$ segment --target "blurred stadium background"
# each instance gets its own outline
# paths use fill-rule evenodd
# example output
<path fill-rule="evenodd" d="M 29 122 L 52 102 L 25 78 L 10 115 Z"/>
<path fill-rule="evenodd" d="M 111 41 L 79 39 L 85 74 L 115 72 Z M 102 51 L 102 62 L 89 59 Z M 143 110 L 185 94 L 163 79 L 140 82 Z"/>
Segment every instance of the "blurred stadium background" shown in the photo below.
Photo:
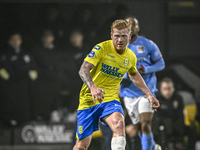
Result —
<path fill-rule="evenodd" d="M 108 19 L 117 16 L 119 17 L 134 16 L 138 19 L 140 24 L 141 34 L 155 42 L 159 47 L 162 53 L 166 63 L 166 68 L 162 71 L 157 73 L 158 81 L 165 76 L 171 77 L 175 82 L 178 90 L 187 91 L 195 98 L 190 99 L 186 99 L 185 104 L 199 104 L 200 82 L 200 23 L 200 1 L 145 0 L 145 1 L 134 0 L 46 0 L 0 0 L 0 44 L 0 53 L 3 54 L 7 46 L 7 41 L 11 33 L 17 31 L 21 33 L 23 40 L 23 47 L 29 50 L 39 43 L 44 28 L 51 28 L 55 34 L 56 44 L 66 51 L 71 51 L 68 45 L 70 32 L 76 24 L 77 30 L 84 24 L 80 20 L 81 16 L 90 20 L 86 24 L 87 28 L 81 29 L 88 31 L 83 33 L 87 40 L 86 44 L 88 48 L 85 52 L 89 52 L 95 44 L 105 40 L 103 35 L 109 36 L 109 28 L 111 24 L 106 24 Z M 62 109 L 66 107 L 67 114 L 64 122 L 50 122 L 53 109 L 49 105 L 49 100 L 52 96 L 52 89 L 45 92 L 40 91 L 43 89 L 47 89 L 57 81 L 42 79 L 38 82 L 30 82 L 25 79 L 21 80 L 16 79 L 11 82 L 7 82 L 1 79 L 0 84 L 0 123 L 0 150 L 21 150 L 25 149 L 34 150 L 68 150 L 72 141 L 73 133 L 75 122 L 74 110 L 70 110 L 71 106 L 76 108 L 77 104 L 69 101 L 73 101 L 73 98 L 66 96 L 65 91 L 59 95 L 59 102 Z M 70 88 L 74 86 L 71 82 L 68 86 Z M 85 16 L 83 14 L 84 10 L 88 10 Z M 11 108 L 9 104 L 16 106 Z M 19 115 L 15 114 L 18 109 Z M 63 101 L 68 98 L 67 103 Z M 45 100 L 42 104 L 40 100 Z M 102 137 L 100 134 L 95 136 Z"/>

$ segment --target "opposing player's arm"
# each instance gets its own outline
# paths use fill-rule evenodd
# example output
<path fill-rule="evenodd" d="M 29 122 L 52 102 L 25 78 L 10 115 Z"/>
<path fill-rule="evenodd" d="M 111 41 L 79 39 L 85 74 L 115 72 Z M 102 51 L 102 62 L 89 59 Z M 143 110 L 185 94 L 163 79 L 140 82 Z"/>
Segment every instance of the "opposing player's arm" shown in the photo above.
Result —
<path fill-rule="evenodd" d="M 153 65 L 149 66 L 145 66 L 145 67 L 141 65 L 140 64 L 140 68 L 137 70 L 140 70 L 140 73 L 143 74 L 149 74 L 147 73 L 157 72 L 163 70 L 165 67 L 165 63 L 163 58 L 161 56 L 160 58 L 155 61 L 154 61 Z M 142 71 L 142 66 L 144 71 L 142 73 L 141 69 Z"/>
<path fill-rule="evenodd" d="M 149 89 L 146 85 L 143 79 L 138 71 L 137 71 L 133 73 L 132 72 L 128 72 L 129 76 L 129 77 L 136 86 L 146 95 L 151 104 L 151 108 L 155 110 L 160 106 L 159 103 L 159 101 L 154 97 Z"/>
<path fill-rule="evenodd" d="M 94 85 L 94 82 L 92 81 L 92 77 L 90 73 L 90 69 L 91 71 L 95 66 L 92 64 L 86 61 L 84 61 L 79 71 L 79 74 L 82 80 L 89 88 L 93 85 Z"/>
<path fill-rule="evenodd" d="M 145 66 L 144 71 L 145 75 L 146 74 L 154 72 L 157 72 L 163 70 L 165 67 L 165 63 L 161 53 L 158 47 L 155 43 L 151 41 L 149 46 L 151 47 L 149 47 L 150 51 L 150 59 L 152 60 L 153 64 L 148 66 Z"/>

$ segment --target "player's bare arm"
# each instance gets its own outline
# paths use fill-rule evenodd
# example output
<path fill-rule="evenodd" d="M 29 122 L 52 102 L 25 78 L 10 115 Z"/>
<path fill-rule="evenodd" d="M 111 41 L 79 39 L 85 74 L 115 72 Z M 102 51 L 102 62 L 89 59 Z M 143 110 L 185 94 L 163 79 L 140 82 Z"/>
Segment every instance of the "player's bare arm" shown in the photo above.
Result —
<path fill-rule="evenodd" d="M 134 73 L 132 73 L 128 72 L 129 76 L 129 77 L 136 86 L 146 95 L 151 104 L 151 108 L 155 110 L 160 106 L 159 102 L 152 94 L 146 85 L 143 79 L 138 71 Z"/>
<path fill-rule="evenodd" d="M 91 70 L 95 67 L 94 65 L 86 61 L 84 61 L 79 71 L 79 74 L 82 80 L 90 89 L 93 99 L 94 103 L 96 103 L 95 98 L 97 98 L 97 100 L 101 103 L 103 101 L 104 95 L 102 93 L 106 94 L 105 93 L 105 91 L 104 90 L 97 87 L 92 80 L 92 77 L 90 71 Z"/>
<path fill-rule="evenodd" d="M 89 88 L 93 85 L 94 85 L 94 82 L 92 81 L 92 77 L 90 73 L 90 69 L 91 71 L 95 66 L 92 64 L 88 62 L 84 61 L 79 71 L 79 74 L 82 80 Z"/>

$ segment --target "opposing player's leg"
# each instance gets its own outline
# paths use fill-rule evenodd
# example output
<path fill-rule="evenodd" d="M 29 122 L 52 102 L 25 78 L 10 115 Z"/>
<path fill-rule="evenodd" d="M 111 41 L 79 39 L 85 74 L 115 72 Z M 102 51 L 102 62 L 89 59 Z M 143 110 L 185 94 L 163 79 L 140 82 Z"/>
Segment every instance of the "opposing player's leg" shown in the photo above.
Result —
<path fill-rule="evenodd" d="M 155 149 L 156 144 L 155 143 L 152 131 L 151 130 L 151 123 L 153 116 L 153 111 L 150 106 L 150 104 L 146 96 L 142 96 L 141 95 L 140 100 L 138 104 L 138 108 L 140 116 L 140 122 L 142 135 L 141 133 L 141 139 L 142 149 L 145 150 L 150 150 Z"/>
<path fill-rule="evenodd" d="M 127 134 L 130 138 L 131 143 L 130 146 L 131 144 L 131 149 L 141 149 L 140 139 L 137 138 L 141 137 L 141 135 L 142 131 L 141 133 L 140 117 L 138 109 L 138 104 L 140 99 L 136 98 L 129 97 L 125 97 L 123 98 L 124 104 L 125 105 L 128 115 L 128 117 L 126 117 L 127 126 L 126 131 Z M 135 142 L 138 141 L 140 142 Z M 134 133 L 136 134 L 133 134 Z"/>

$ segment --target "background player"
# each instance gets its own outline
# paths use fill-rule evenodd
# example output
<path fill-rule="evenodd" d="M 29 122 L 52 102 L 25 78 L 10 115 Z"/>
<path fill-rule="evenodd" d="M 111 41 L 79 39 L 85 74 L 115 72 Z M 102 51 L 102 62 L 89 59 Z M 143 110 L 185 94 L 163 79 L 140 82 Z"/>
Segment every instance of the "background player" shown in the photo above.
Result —
<path fill-rule="evenodd" d="M 87 149 L 90 143 L 92 136 L 93 131 L 98 130 L 98 125 L 99 121 L 107 125 L 112 129 L 113 133 L 113 137 L 111 142 L 111 146 L 112 150 L 125 150 L 125 143 L 126 145 L 125 137 L 123 109 L 122 109 L 117 92 L 121 81 L 122 81 L 124 75 L 128 70 L 130 78 L 138 88 L 142 90 L 148 98 L 151 103 L 152 110 L 159 107 L 159 102 L 150 92 L 141 76 L 137 71 L 136 66 L 136 57 L 134 53 L 126 46 L 130 38 L 130 24 L 125 20 L 117 20 L 112 23 L 111 30 L 111 40 L 106 41 L 96 45 L 90 53 L 85 59 L 80 69 L 79 73 L 81 78 L 85 84 L 83 86 L 80 93 L 79 105 L 77 113 L 77 141 L 74 150 L 83 150 Z"/>
<path fill-rule="evenodd" d="M 123 98 L 125 106 L 134 126 L 135 125 L 135 129 L 139 131 L 139 135 L 141 139 L 142 149 L 145 150 L 150 150 L 154 149 L 159 146 L 155 144 L 151 130 L 151 122 L 153 115 L 153 111 L 150 106 L 150 104 L 147 97 L 145 96 L 143 92 L 134 85 L 129 78 L 128 74 L 125 74 L 124 79 L 121 84 L 120 95 Z M 137 68 L 139 72 L 142 76 L 147 86 L 153 94 L 157 91 L 156 85 L 157 83 L 155 72 L 162 70 L 165 66 L 164 59 L 163 61 L 162 55 L 158 47 L 155 43 L 150 40 L 140 36 L 138 36 L 139 28 L 139 24 L 137 19 L 135 18 L 129 18 L 125 19 L 131 24 L 131 31 L 132 35 L 130 40 L 128 46 L 136 55 L 138 61 L 137 62 Z"/>

